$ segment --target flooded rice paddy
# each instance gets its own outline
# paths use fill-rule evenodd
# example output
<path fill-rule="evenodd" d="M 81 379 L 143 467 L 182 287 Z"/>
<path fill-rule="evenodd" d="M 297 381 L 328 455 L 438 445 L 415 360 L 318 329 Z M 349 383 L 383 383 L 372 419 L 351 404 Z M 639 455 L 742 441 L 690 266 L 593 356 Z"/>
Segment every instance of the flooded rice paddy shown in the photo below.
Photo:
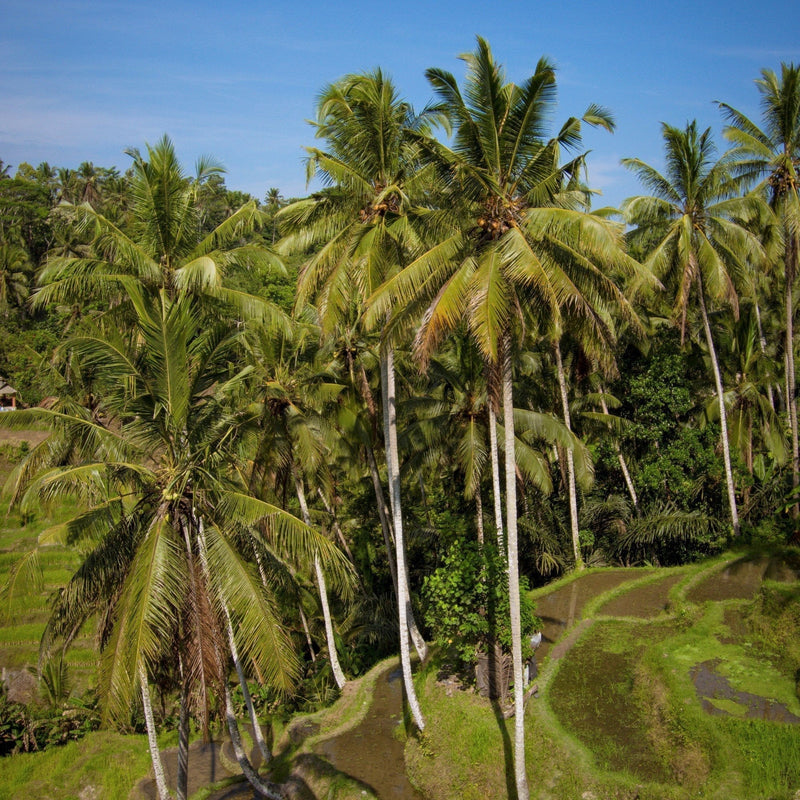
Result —
<path fill-rule="evenodd" d="M 357 779 L 370 787 L 381 800 L 422 800 L 409 781 L 405 773 L 403 717 L 403 685 L 400 667 L 389 670 L 378 679 L 368 714 L 358 726 L 336 737 L 320 743 L 316 748 L 316 752 L 332 764 L 337 770 Z"/>

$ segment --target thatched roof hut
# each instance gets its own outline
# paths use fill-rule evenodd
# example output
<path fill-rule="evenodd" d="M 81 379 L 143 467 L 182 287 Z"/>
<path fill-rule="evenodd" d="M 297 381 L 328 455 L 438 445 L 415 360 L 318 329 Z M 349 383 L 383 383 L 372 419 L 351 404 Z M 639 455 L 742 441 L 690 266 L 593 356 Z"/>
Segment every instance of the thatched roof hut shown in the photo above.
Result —
<path fill-rule="evenodd" d="M 7 383 L 6 379 L 0 376 L 0 410 L 12 410 L 16 409 L 16 400 L 17 390 Z"/>

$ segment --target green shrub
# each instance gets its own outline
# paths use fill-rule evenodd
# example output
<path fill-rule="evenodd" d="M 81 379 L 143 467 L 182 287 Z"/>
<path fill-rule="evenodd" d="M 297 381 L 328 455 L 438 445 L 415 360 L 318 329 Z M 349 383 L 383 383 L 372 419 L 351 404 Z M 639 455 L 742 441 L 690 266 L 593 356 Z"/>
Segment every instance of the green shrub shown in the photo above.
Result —
<path fill-rule="evenodd" d="M 499 642 L 504 649 L 511 650 L 511 638 L 507 573 L 504 561 L 493 546 L 462 541 L 455 541 L 449 548 L 441 566 L 426 578 L 422 589 L 425 622 L 432 632 L 437 645 L 455 658 L 457 667 L 462 669 L 475 663 L 479 651 L 488 652 L 494 642 Z M 539 623 L 527 593 L 528 587 L 525 579 L 521 577 L 521 622 L 523 642 L 527 642 Z M 530 657 L 529 651 L 522 657 Z"/>

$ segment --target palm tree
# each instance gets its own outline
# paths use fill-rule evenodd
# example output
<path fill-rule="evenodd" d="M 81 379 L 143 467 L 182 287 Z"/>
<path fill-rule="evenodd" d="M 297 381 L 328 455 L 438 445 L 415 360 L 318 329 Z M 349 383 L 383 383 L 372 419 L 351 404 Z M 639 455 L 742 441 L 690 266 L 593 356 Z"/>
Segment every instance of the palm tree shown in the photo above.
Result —
<path fill-rule="evenodd" d="M 256 467 L 271 473 L 278 484 L 293 483 L 304 523 L 311 528 L 312 522 L 306 491 L 307 483 L 316 483 L 318 489 L 331 482 L 328 467 L 331 451 L 327 444 L 332 432 L 324 414 L 324 406 L 335 400 L 344 388 L 323 373 L 316 373 L 308 352 L 313 349 L 313 331 L 298 325 L 291 340 L 279 335 L 272 335 L 263 328 L 257 329 L 248 350 L 249 357 L 261 379 L 257 388 L 263 393 L 262 412 L 262 433 Z M 344 687 L 346 680 L 338 659 L 325 577 L 321 562 L 315 557 L 313 566 L 323 615 L 330 667 L 339 690 Z"/>
<path fill-rule="evenodd" d="M 730 424 L 731 439 L 739 449 L 746 469 L 752 475 L 754 471 L 754 465 L 756 445 L 777 464 L 784 464 L 787 457 L 785 432 L 765 390 L 773 384 L 777 370 L 774 362 L 761 351 L 758 332 L 757 305 L 747 305 L 738 321 L 727 316 L 723 320 L 723 335 L 730 346 L 725 354 L 723 364 L 731 378 L 730 389 L 725 393 L 726 411 Z M 716 398 L 707 412 L 711 419 L 719 419 L 719 407 Z"/>
<path fill-rule="evenodd" d="M 356 288 L 359 305 L 407 262 L 415 237 L 408 215 L 410 200 L 419 182 L 417 151 L 409 132 L 424 129 L 425 115 L 416 118 L 410 105 L 400 100 L 392 83 L 380 70 L 361 75 L 350 75 L 324 89 L 319 100 L 316 121 L 317 137 L 325 140 L 327 149 L 309 148 L 308 178 L 318 175 L 328 188 L 280 211 L 279 220 L 286 235 L 279 248 L 284 252 L 306 252 L 313 244 L 320 248 L 303 266 L 298 285 L 298 307 L 314 299 L 324 333 L 329 333 L 347 314 Z M 411 631 L 417 650 L 423 658 L 427 647 L 413 624 L 408 593 L 400 484 L 400 464 L 397 449 L 394 343 L 388 335 L 383 340 L 380 359 L 385 451 L 389 477 L 390 499 L 395 547 L 401 658 L 405 687 L 416 725 L 422 730 L 424 723 L 412 681 L 407 631 Z M 384 326 L 389 316 L 385 314 L 378 324 Z"/>
<path fill-rule="evenodd" d="M 754 81 L 761 96 L 762 128 L 728 104 L 720 103 L 720 107 L 729 123 L 723 133 L 734 145 L 735 169 L 752 184 L 756 184 L 755 191 L 765 196 L 781 223 L 783 238 L 783 258 L 785 289 L 785 339 L 787 403 L 791 433 L 793 490 L 797 493 L 800 487 L 800 448 L 798 437 L 794 343 L 794 285 L 800 261 L 800 65 L 782 63 L 780 77 L 772 70 L 762 69 L 761 79 Z M 800 507 L 796 502 L 792 508 L 795 520 L 800 513 Z"/>
<path fill-rule="evenodd" d="M 634 239 L 650 237 L 651 247 L 644 264 L 675 293 L 674 314 L 679 318 L 683 340 L 692 296 L 699 309 L 715 383 L 720 412 L 720 422 L 728 501 L 734 534 L 739 534 L 739 521 L 731 459 L 723 385 L 707 307 L 708 301 L 725 302 L 738 312 L 736 284 L 748 280 L 746 260 L 758 258 L 762 248 L 756 238 L 735 220 L 750 218 L 757 209 L 757 201 L 736 197 L 737 186 L 730 173 L 730 157 L 713 160 L 716 153 L 709 128 L 700 134 L 694 121 L 681 130 L 662 123 L 666 160 L 665 175 L 638 159 L 623 159 L 623 164 L 634 172 L 653 195 L 628 198 L 623 207 L 627 220 L 638 227 L 630 234 Z"/>
<path fill-rule="evenodd" d="M 28 296 L 28 272 L 30 268 L 30 259 L 25 249 L 18 244 L 0 239 L 0 312 L 8 317 L 10 307 L 22 308 Z"/>
<path fill-rule="evenodd" d="M 274 245 L 277 232 L 277 228 L 276 215 L 285 204 L 284 198 L 277 187 L 271 187 L 267 192 L 265 197 L 267 213 L 269 214 L 271 223 L 271 236 L 272 242 Z"/>
<path fill-rule="evenodd" d="M 154 296 L 131 289 L 129 296 L 137 318 L 131 332 L 109 326 L 75 336 L 68 345 L 85 366 L 91 366 L 107 379 L 103 407 L 108 426 L 79 414 L 29 410 L 8 423 L 19 426 L 38 420 L 67 420 L 84 432 L 82 448 L 69 465 L 41 471 L 29 485 L 22 504 L 76 493 L 89 507 L 69 525 L 71 537 L 95 545 L 57 600 L 41 646 L 44 657 L 59 639 L 67 646 L 86 619 L 100 612 L 103 645 L 100 686 L 107 720 L 126 719 L 138 693 L 144 705 L 155 768 L 159 765 L 147 682 L 156 669 L 170 664 L 181 694 L 182 748 L 186 743 L 189 706 L 205 721 L 212 712 L 212 691 L 221 701 L 241 770 L 262 793 L 275 798 L 280 792 L 257 776 L 241 747 L 226 676 L 231 659 L 246 690 L 245 666 L 250 665 L 273 687 L 288 690 L 299 670 L 275 600 L 251 562 L 254 541 L 280 556 L 322 562 L 336 577 L 347 573 L 347 563 L 330 543 L 278 507 L 254 498 L 243 479 L 257 419 L 250 408 L 239 410 L 229 402 L 241 391 L 249 370 L 231 371 L 230 362 L 243 332 L 234 324 L 221 320 L 212 326 L 191 295 L 171 300 L 164 289 Z M 185 797 L 186 773 L 179 776 L 179 796 Z M 160 797 L 167 797 L 165 784 L 159 786 Z"/>
<path fill-rule="evenodd" d="M 563 165 L 559 162 L 562 149 L 579 145 L 582 121 L 611 128 L 610 116 L 596 105 L 589 108 L 582 120 L 570 118 L 553 138 L 545 141 L 546 119 L 555 102 L 555 72 L 545 58 L 539 61 L 535 73 L 520 86 L 506 81 L 501 67 L 495 62 L 487 42 L 479 37 L 476 52 L 463 57 L 467 64 L 467 79 L 463 93 L 452 75 L 441 69 L 429 69 L 426 74 L 440 101 L 433 109 L 445 115 L 454 133 L 453 149 L 420 136 L 419 145 L 450 190 L 449 203 L 461 211 L 448 227 L 440 225 L 438 241 L 372 298 L 370 314 L 379 317 L 393 304 L 408 305 L 409 313 L 428 303 L 415 343 L 424 361 L 432 352 L 440 338 L 463 318 L 486 360 L 498 370 L 502 390 L 506 491 L 506 530 L 515 696 L 515 777 L 519 798 L 529 797 L 524 760 L 524 720 L 517 539 L 515 436 L 512 384 L 515 343 L 522 342 L 526 309 L 556 321 L 566 309 L 605 327 L 585 292 L 589 286 L 597 303 L 616 303 L 626 308 L 622 295 L 600 269 L 616 259 L 620 265 L 631 264 L 620 248 L 620 232 L 604 221 L 576 210 L 584 194 L 567 191 L 583 164 L 582 155 Z"/>
<path fill-rule="evenodd" d="M 235 263 L 253 265 L 260 263 L 279 266 L 279 260 L 262 246 L 240 244 L 240 239 L 260 224 L 260 213 L 254 200 L 247 203 L 207 235 L 201 237 L 198 193 L 205 181 L 221 172 L 221 167 L 208 159 L 198 160 L 196 177 L 192 180 L 184 174 L 171 141 L 165 136 L 153 147 L 147 145 L 147 159 L 135 148 L 126 152 L 134 159 L 130 184 L 132 221 L 130 236 L 89 205 L 60 204 L 59 213 L 67 215 L 74 231 L 93 236 L 94 255 L 57 257 L 48 263 L 39 275 L 40 287 L 33 300 L 34 307 L 43 307 L 51 303 L 70 305 L 91 299 L 107 301 L 112 306 L 127 294 L 128 286 L 135 284 L 147 291 L 166 290 L 171 299 L 184 290 L 233 305 L 245 316 L 257 315 L 277 324 L 281 316 L 273 306 L 252 296 L 226 288 L 222 281 L 227 267 Z"/>

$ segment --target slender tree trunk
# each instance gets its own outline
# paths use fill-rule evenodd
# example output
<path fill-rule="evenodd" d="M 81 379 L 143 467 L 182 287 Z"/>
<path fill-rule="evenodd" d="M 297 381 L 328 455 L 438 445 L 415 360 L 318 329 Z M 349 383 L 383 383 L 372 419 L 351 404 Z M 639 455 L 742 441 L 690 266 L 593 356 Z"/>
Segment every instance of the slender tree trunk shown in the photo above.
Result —
<path fill-rule="evenodd" d="M 754 305 L 756 316 L 757 326 L 759 338 L 760 349 L 762 356 L 766 356 L 766 338 L 763 331 L 763 329 L 759 305 L 757 301 Z M 772 384 L 768 383 L 767 388 L 768 398 L 770 406 L 773 412 L 776 410 L 775 407 Z"/>
<path fill-rule="evenodd" d="M 298 609 L 307 644 L 312 662 L 316 663 L 316 654 L 314 648 L 313 641 L 311 636 L 307 619 L 303 610 L 302 605 L 298 605 Z"/>
<path fill-rule="evenodd" d="M 425 723 L 414 687 L 410 660 L 408 614 L 410 603 L 408 590 L 401 508 L 399 462 L 397 447 L 396 416 L 396 403 L 392 347 L 388 346 L 386 352 L 381 359 L 385 405 L 386 448 L 390 490 L 390 497 L 393 513 L 393 523 L 397 564 L 398 588 L 399 636 L 402 669 L 407 699 L 415 722 L 419 730 L 424 730 Z"/>
<path fill-rule="evenodd" d="M 786 379 L 787 396 L 786 401 L 789 414 L 792 442 L 792 483 L 793 489 L 796 493 L 800 485 L 800 444 L 798 438 L 798 420 L 796 396 L 794 346 L 793 328 L 794 306 L 793 295 L 798 256 L 798 243 L 797 236 L 787 230 L 784 255 L 786 284 L 785 308 L 786 314 L 786 327 L 785 350 L 787 360 Z M 792 507 L 792 515 L 795 522 L 800 515 L 800 503 L 796 502 Z"/>
<path fill-rule="evenodd" d="M 725 407 L 723 386 L 706 307 L 702 282 L 698 273 L 697 281 L 698 285 L 698 296 L 707 343 L 711 360 L 720 412 L 720 421 L 727 492 L 734 535 L 739 536 L 740 528 L 731 461 L 727 421 L 727 413 Z"/>
<path fill-rule="evenodd" d="M 373 484 L 383 536 L 386 548 L 390 571 L 396 598 L 398 594 L 398 585 L 396 567 L 396 561 L 394 553 L 394 535 L 389 521 L 391 513 L 386 502 L 377 465 L 372 448 L 368 445 L 366 449 L 368 462 Z"/>
<path fill-rule="evenodd" d="M 176 796 L 178 800 L 188 800 L 188 772 L 189 750 L 189 728 L 190 724 L 189 703 L 189 686 L 184 671 L 182 660 L 179 657 L 179 662 L 181 678 L 181 687 L 179 721 L 179 737 L 177 767 Z"/>
<path fill-rule="evenodd" d="M 489 426 L 493 496 L 493 500 L 498 549 L 502 553 L 505 549 L 501 491 L 500 482 L 499 452 L 497 438 L 497 428 L 495 412 L 490 398 L 488 402 Z"/>
<path fill-rule="evenodd" d="M 579 533 L 576 483 L 573 451 L 570 446 L 566 451 L 570 516 L 572 543 L 576 569 L 583 569 L 583 562 L 581 554 Z M 564 421 L 567 428 L 571 433 L 571 422 L 565 374 L 561 354 L 560 343 L 557 339 L 553 345 L 556 361 Z"/>
<path fill-rule="evenodd" d="M 225 714 L 232 745 L 237 762 L 244 776 L 258 794 L 271 800 L 285 800 L 286 796 L 279 785 L 263 780 L 253 767 L 243 747 L 229 688 L 226 684 L 224 692 L 225 696 Z"/>
<path fill-rule="evenodd" d="M 528 800 L 529 794 L 525 762 L 524 695 L 522 656 L 520 596 L 518 558 L 515 453 L 514 449 L 515 435 L 513 413 L 513 395 L 510 334 L 505 333 L 502 344 L 502 382 L 505 446 L 506 504 L 506 527 L 510 616 L 512 639 L 512 661 L 514 685 L 515 729 L 514 758 L 515 780 L 517 791 L 517 800 Z"/>
<path fill-rule="evenodd" d="M 285 795 L 278 785 L 263 781 L 252 765 L 243 747 L 229 688 L 226 683 L 224 687 L 225 715 L 234 753 L 243 775 L 257 793 L 272 800 L 285 800 Z M 206 580 L 210 577 L 202 520 L 198 520 L 198 542 L 200 561 Z M 251 700 L 248 704 L 256 738 L 262 737 L 261 731 L 256 719 Z M 224 598 L 221 597 L 228 627 L 229 643 L 234 645 L 229 613 Z M 238 658 L 233 655 L 246 701 L 249 697 L 246 682 L 242 680 L 242 673 Z M 215 656 L 220 675 L 225 676 L 224 660 L 219 649 L 215 648 Z M 262 754 L 267 747 L 264 742 Z"/>
<path fill-rule="evenodd" d="M 484 542 L 484 534 L 483 511 L 480 485 L 478 485 L 475 495 L 476 515 L 476 519 L 477 537 L 480 547 L 483 548 Z"/>
<path fill-rule="evenodd" d="M 332 527 L 336 535 L 339 542 L 351 563 L 354 563 L 354 558 L 341 528 L 339 524 L 333 504 L 329 502 L 322 489 L 318 487 L 317 492 L 326 510 L 331 517 L 332 521 Z"/>
<path fill-rule="evenodd" d="M 233 628 L 229 610 L 225 599 L 221 598 L 225 617 L 227 634 L 230 650 L 245 703 L 254 733 L 254 737 L 265 764 L 271 760 L 271 754 L 264 738 L 260 723 L 252 699 L 247 681 L 239 655 L 237 646 L 235 641 Z"/>
<path fill-rule="evenodd" d="M 329 606 L 325 579 L 318 555 L 314 556 L 314 565 L 317 583 L 324 620 L 330 665 L 337 685 L 340 690 L 344 687 L 346 680 L 338 659 L 335 643 L 335 639 Z M 302 478 L 293 470 L 296 491 L 304 521 L 307 526 L 311 527 L 311 519 L 306 500 Z"/>
<path fill-rule="evenodd" d="M 159 800 L 171 800 L 171 794 L 167 786 L 163 764 L 158 746 L 157 738 L 146 672 L 143 663 L 138 664 L 140 687 L 142 697 L 149 749 L 153 766 L 155 782 L 158 794 Z"/>
<path fill-rule="evenodd" d="M 389 346 L 386 352 L 381 358 L 382 383 L 386 388 L 383 393 L 385 446 L 390 487 L 390 495 L 397 562 L 398 591 L 402 591 L 406 608 L 404 612 L 405 622 L 419 658 L 424 661 L 427 655 L 427 645 L 416 624 L 411 605 L 408 573 L 403 532 L 400 484 L 399 453 L 397 443 L 395 378 L 393 349 Z M 398 606 L 401 604 L 398 593 Z"/>
<path fill-rule="evenodd" d="M 615 437 L 614 442 L 614 446 L 627 488 L 631 497 L 635 509 L 638 511 L 638 497 L 628 469 L 627 464 L 618 442 Z M 601 407 L 605 416 L 610 416 L 605 399 L 602 384 L 599 388 Z"/>

